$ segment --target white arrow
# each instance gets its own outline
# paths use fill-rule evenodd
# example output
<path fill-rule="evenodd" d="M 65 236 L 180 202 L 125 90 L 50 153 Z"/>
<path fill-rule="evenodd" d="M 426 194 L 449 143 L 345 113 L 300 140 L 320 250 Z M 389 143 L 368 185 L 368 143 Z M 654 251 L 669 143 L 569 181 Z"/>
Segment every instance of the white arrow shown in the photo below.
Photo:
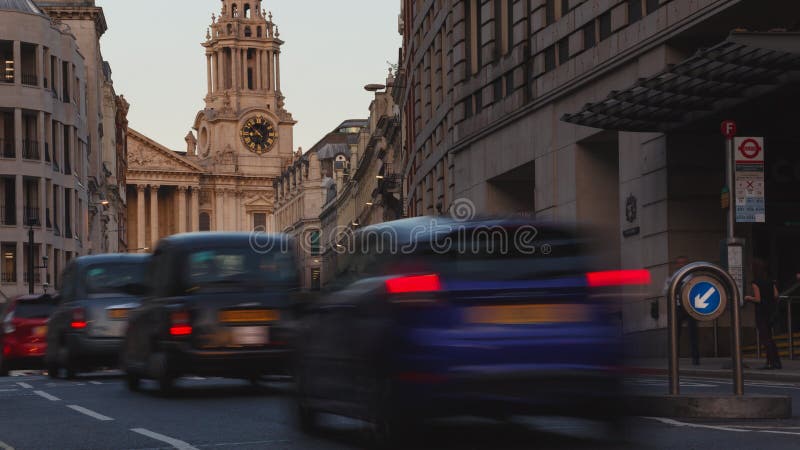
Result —
<path fill-rule="evenodd" d="M 703 296 L 697 295 L 694 300 L 696 309 L 706 309 L 709 305 L 707 301 L 716 291 L 716 288 L 711 287 Z"/>

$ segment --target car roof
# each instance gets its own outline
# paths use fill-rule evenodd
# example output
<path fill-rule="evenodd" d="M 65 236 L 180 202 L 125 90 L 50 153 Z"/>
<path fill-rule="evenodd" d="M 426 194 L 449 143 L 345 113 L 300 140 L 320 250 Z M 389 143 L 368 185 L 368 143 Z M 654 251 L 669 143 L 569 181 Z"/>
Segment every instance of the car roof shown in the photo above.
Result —
<path fill-rule="evenodd" d="M 31 295 L 25 295 L 14 298 L 12 302 L 20 303 L 31 302 L 52 300 L 54 298 L 49 294 L 35 294 Z"/>
<path fill-rule="evenodd" d="M 83 256 L 75 259 L 74 262 L 80 267 L 85 267 L 91 265 L 99 264 L 122 263 L 146 263 L 151 255 L 147 254 L 101 254 L 99 255 L 95 255 Z"/>
<path fill-rule="evenodd" d="M 195 233 L 189 233 L 179 234 L 164 238 L 159 242 L 158 247 L 161 248 L 166 246 L 180 248 L 193 248 L 216 247 L 252 245 L 257 248 L 263 246 L 276 243 L 288 242 L 294 240 L 286 234 L 278 233 L 246 232 L 197 232 Z"/>
<path fill-rule="evenodd" d="M 563 224 L 538 220 L 525 216 L 494 217 L 488 216 L 463 220 L 445 217 L 422 216 L 371 225 L 358 230 L 357 235 L 380 234 L 391 232 L 399 244 L 408 243 L 413 240 L 420 242 L 431 240 L 436 236 L 448 235 L 458 230 L 471 230 L 481 228 L 503 227 L 516 228 L 524 226 L 531 226 L 539 230 L 553 231 L 568 234 L 579 234 L 580 226 L 576 224 Z"/>

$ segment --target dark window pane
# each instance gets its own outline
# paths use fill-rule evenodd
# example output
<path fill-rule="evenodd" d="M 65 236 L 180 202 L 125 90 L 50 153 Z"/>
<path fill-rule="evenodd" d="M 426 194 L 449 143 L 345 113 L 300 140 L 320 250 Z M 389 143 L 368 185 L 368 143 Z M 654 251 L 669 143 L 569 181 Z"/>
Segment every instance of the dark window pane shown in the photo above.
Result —
<path fill-rule="evenodd" d="M 506 81 L 506 96 L 509 96 L 515 91 L 516 87 L 514 83 L 514 73 L 513 71 L 508 73 L 505 77 Z"/>
<path fill-rule="evenodd" d="M 483 106 L 482 89 L 480 89 L 474 94 L 475 100 L 475 112 L 479 114 L 482 110 Z"/>
<path fill-rule="evenodd" d="M 562 18 L 570 9 L 570 0 L 561 0 L 561 6 L 562 4 L 561 10 Z"/>
<path fill-rule="evenodd" d="M 503 81 L 502 77 L 497 79 L 493 82 L 493 101 L 497 101 L 503 98 Z"/>
<path fill-rule="evenodd" d="M 569 42 L 567 38 L 565 38 L 558 42 L 559 64 L 562 64 L 569 60 L 570 56 L 569 51 Z"/>
<path fill-rule="evenodd" d="M 199 219 L 199 231 L 207 232 L 210 231 L 210 215 L 207 213 L 201 213 Z"/>
<path fill-rule="evenodd" d="M 650 14 L 654 12 L 658 9 L 660 5 L 660 1 L 658 0 L 646 0 L 647 15 L 648 14 Z"/>
<path fill-rule="evenodd" d="M 547 0 L 546 3 L 546 23 L 547 25 L 551 24 L 555 22 L 555 0 Z"/>
<path fill-rule="evenodd" d="M 556 57 L 555 46 L 551 46 L 545 50 L 545 71 L 548 72 L 554 70 L 556 67 Z"/>
<path fill-rule="evenodd" d="M 611 13 L 607 12 L 599 17 L 599 36 L 601 41 L 607 39 L 611 34 Z"/>
<path fill-rule="evenodd" d="M 641 20 L 642 16 L 642 0 L 628 0 L 628 19 L 629 17 L 628 24 Z"/>
<path fill-rule="evenodd" d="M 596 46 L 596 25 L 594 21 L 592 21 L 583 28 L 583 34 L 584 50 L 590 49 Z"/>
<path fill-rule="evenodd" d="M 263 232 L 267 231 L 266 222 L 266 213 L 256 213 L 253 215 L 254 221 L 254 231 Z"/>
<path fill-rule="evenodd" d="M 86 290 L 88 294 L 119 293 L 125 293 L 127 288 L 132 285 L 140 285 L 144 283 L 146 266 L 143 262 L 139 264 L 118 264 L 98 265 L 88 268 L 85 280 Z"/>

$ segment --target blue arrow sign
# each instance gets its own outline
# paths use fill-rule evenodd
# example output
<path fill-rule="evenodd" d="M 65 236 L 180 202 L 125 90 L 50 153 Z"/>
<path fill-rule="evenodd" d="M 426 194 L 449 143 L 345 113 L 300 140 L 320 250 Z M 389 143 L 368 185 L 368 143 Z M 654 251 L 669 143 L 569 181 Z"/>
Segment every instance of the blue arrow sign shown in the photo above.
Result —
<path fill-rule="evenodd" d="M 711 315 L 717 312 L 721 306 L 721 294 L 718 286 L 712 283 L 703 281 L 696 284 L 690 291 L 690 305 L 698 314 L 705 315 Z"/>

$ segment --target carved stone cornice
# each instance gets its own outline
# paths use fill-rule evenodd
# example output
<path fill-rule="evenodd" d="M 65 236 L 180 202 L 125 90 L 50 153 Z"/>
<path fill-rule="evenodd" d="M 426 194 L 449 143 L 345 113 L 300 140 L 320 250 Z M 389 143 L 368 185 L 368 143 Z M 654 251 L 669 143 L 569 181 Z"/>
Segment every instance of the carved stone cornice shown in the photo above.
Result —
<path fill-rule="evenodd" d="M 48 16 L 55 20 L 90 20 L 94 22 L 98 37 L 100 37 L 107 31 L 108 27 L 107 22 L 102 7 L 92 6 L 73 6 L 57 4 L 49 4 L 46 2 L 38 2 L 38 5 L 46 12 Z"/>

